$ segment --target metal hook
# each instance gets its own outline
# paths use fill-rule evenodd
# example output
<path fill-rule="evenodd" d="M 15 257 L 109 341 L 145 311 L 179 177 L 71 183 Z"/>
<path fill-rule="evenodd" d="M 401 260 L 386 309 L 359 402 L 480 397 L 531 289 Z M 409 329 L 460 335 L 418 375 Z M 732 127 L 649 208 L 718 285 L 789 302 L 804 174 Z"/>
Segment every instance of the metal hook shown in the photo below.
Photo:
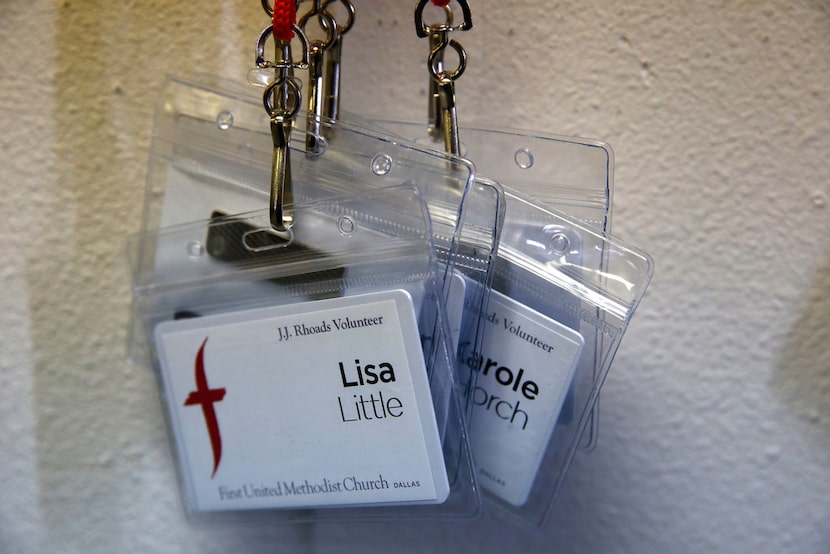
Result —
<path fill-rule="evenodd" d="M 437 138 L 443 134 L 443 120 L 441 106 L 441 95 L 439 91 L 437 80 L 430 76 L 428 86 L 428 132 L 433 138 Z M 442 44 L 445 39 L 446 33 L 443 32 L 431 33 L 429 37 L 430 45 L 430 54 L 439 49 L 440 51 L 429 65 L 437 67 L 438 73 L 443 72 L 443 51 Z M 453 22 L 453 13 L 451 7 L 448 5 L 442 8 L 446 15 L 445 25 L 452 26 Z"/>
<path fill-rule="evenodd" d="M 340 0 L 346 9 L 348 15 L 345 25 L 338 22 L 327 9 L 330 4 L 337 0 L 323 0 L 322 9 L 331 16 L 336 26 L 336 38 L 325 54 L 323 76 L 324 98 L 322 115 L 332 121 L 337 119 L 339 115 L 340 83 L 340 75 L 342 56 L 343 36 L 349 32 L 355 22 L 355 6 L 351 0 Z"/>
<path fill-rule="evenodd" d="M 461 76 L 466 68 L 467 59 L 465 50 L 457 41 L 448 39 L 451 31 L 466 31 L 473 27 L 470 8 L 466 0 L 455 0 L 462 9 L 463 20 L 459 26 L 453 22 L 453 12 L 448 1 L 443 8 L 447 17 L 444 23 L 427 25 L 424 21 L 424 12 L 429 0 L 419 0 L 415 10 L 415 22 L 417 36 L 430 38 L 430 53 L 428 59 L 428 65 L 430 74 L 429 119 L 429 132 L 434 138 L 443 135 L 446 151 L 452 154 L 461 155 L 454 85 L 454 81 Z M 448 71 L 445 66 L 445 50 L 449 47 L 456 51 L 460 62 L 455 70 Z"/>
<path fill-rule="evenodd" d="M 325 50 L 316 48 L 311 51 L 308 80 L 309 84 L 306 127 L 306 151 L 310 154 L 318 153 L 322 126 L 324 85 L 323 81 L 324 73 L 324 54 Z"/>
<path fill-rule="evenodd" d="M 435 105 L 436 113 L 431 114 L 434 127 L 432 134 L 437 137 L 443 135 L 446 151 L 455 155 L 461 155 L 455 94 L 454 81 L 461 76 L 466 68 L 466 52 L 461 44 L 454 40 L 448 40 L 448 31 L 438 33 L 438 43 L 429 55 L 428 62 L 432 82 L 435 86 L 435 97 L 431 105 Z M 459 57 L 459 66 L 451 72 L 445 70 L 443 54 L 447 47 L 454 49 Z"/>
<path fill-rule="evenodd" d="M 320 25 L 326 32 L 325 40 L 315 40 L 311 42 L 309 57 L 309 89 L 307 111 L 306 140 L 306 151 L 310 154 L 319 154 L 323 112 L 323 100 L 324 88 L 323 84 L 324 68 L 324 54 L 335 42 L 337 31 L 337 24 L 331 15 L 320 7 L 319 0 L 315 0 L 311 11 L 307 12 L 299 21 L 298 25 L 304 30 L 313 16 L 317 17 Z"/>
<path fill-rule="evenodd" d="M 342 35 L 337 37 L 331 46 L 326 52 L 324 58 L 323 81 L 323 101 L 322 114 L 328 119 L 333 121 L 337 119 L 339 115 L 340 101 L 340 79 L 342 60 L 342 48 L 343 42 Z"/>
<path fill-rule="evenodd" d="M 290 158 L 290 140 L 292 121 L 300 107 L 300 94 L 299 85 L 293 80 L 284 76 L 269 85 L 266 89 L 263 98 L 264 107 L 271 117 L 270 121 L 273 147 L 270 196 L 270 222 L 275 231 L 285 231 L 291 228 L 294 222 L 293 207 L 293 187 Z M 275 101 L 278 92 L 280 94 L 278 106 Z"/>
<path fill-rule="evenodd" d="M 271 130 L 274 148 L 273 153 L 271 175 L 270 208 L 270 220 L 272 228 L 277 231 L 285 231 L 290 229 L 294 224 L 293 207 L 293 191 L 289 148 L 291 125 L 280 117 L 271 119 Z"/>
<path fill-rule="evenodd" d="M 440 83 L 444 81 L 455 81 L 462 75 L 466 68 L 467 60 L 467 56 L 466 51 L 461 44 L 453 39 L 447 41 L 447 32 L 439 33 L 439 41 L 437 45 L 430 53 L 428 60 L 431 76 Z M 445 71 L 443 53 L 447 47 L 451 47 L 459 55 L 459 66 L 452 72 Z"/>
<path fill-rule="evenodd" d="M 457 155 L 461 155 L 457 113 L 454 85 L 453 80 L 438 83 L 438 89 L 441 108 L 441 129 L 444 139 L 445 151 L 451 154 Z"/>

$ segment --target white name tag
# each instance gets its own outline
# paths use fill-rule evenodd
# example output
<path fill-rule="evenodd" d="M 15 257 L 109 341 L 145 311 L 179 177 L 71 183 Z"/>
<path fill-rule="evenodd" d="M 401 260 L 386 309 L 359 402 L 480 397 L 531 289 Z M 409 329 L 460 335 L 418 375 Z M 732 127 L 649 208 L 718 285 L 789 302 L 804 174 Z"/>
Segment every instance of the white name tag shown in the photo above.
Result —
<path fill-rule="evenodd" d="M 392 504 L 431 504 L 446 501 L 449 488 L 411 296 L 401 289 L 347 297 L 162 323 L 155 332 L 162 374 L 185 485 L 192 508 L 198 511 Z"/>
<path fill-rule="evenodd" d="M 471 446 L 481 485 L 499 497 L 516 506 L 524 504 L 527 500 L 539 467 L 566 397 L 584 342 L 583 337 L 577 332 L 496 291 L 491 291 L 480 355 L 473 354 L 466 362 L 475 371 L 476 385 L 472 391 L 473 414 L 470 429 Z"/>

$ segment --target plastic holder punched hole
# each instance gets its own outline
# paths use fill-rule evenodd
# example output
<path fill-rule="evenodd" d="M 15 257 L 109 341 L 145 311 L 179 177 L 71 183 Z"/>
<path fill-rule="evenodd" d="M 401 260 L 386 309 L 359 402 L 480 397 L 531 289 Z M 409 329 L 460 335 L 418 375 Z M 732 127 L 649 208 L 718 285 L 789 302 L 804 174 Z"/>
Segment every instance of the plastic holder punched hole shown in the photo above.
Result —
<path fill-rule="evenodd" d="M 371 167 L 374 174 L 380 176 L 386 175 L 390 173 L 393 167 L 393 161 L 391 157 L 386 154 L 377 154 L 372 160 Z"/>
<path fill-rule="evenodd" d="M 533 166 L 534 160 L 532 153 L 529 149 L 523 148 L 516 151 L 514 155 L 514 160 L 517 166 L 523 169 L 528 169 Z"/>
<path fill-rule="evenodd" d="M 221 112 L 217 115 L 216 120 L 217 127 L 221 130 L 228 130 L 233 126 L 234 122 L 234 118 L 233 114 L 229 111 L 226 110 Z"/>
<path fill-rule="evenodd" d="M 552 251 L 556 254 L 560 255 L 566 253 L 570 246 L 570 239 L 563 233 L 559 232 L 552 235 L 550 239 L 550 247 Z"/>
<path fill-rule="evenodd" d="M 205 246 L 199 241 L 193 240 L 195 241 L 190 241 L 187 245 L 187 250 L 188 254 L 191 259 L 197 259 L 205 255 Z"/>
<path fill-rule="evenodd" d="M 341 216 L 337 222 L 338 228 L 341 234 L 345 236 L 350 236 L 354 233 L 356 229 L 356 225 L 354 221 L 351 217 L 347 216 Z"/>

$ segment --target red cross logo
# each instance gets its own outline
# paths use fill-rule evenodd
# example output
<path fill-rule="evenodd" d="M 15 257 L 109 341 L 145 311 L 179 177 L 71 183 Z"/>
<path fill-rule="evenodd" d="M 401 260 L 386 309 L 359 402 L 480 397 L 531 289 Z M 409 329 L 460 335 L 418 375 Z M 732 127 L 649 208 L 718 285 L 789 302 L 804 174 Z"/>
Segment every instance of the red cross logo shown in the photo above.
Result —
<path fill-rule="evenodd" d="M 186 406 L 201 405 L 212 447 L 214 462 L 213 472 L 211 478 L 214 477 L 220 463 L 222 451 L 222 445 L 221 436 L 214 408 L 214 403 L 222 401 L 226 392 L 226 388 L 210 389 L 206 378 L 204 366 L 204 349 L 208 339 L 206 337 L 197 354 L 195 364 L 195 374 L 196 390 L 190 392 L 184 404 Z"/>

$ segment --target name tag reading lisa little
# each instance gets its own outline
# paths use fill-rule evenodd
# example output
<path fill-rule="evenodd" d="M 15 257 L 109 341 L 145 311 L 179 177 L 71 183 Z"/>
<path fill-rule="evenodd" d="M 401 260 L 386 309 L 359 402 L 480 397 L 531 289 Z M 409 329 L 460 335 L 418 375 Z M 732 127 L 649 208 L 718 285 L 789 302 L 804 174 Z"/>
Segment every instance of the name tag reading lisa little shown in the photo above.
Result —
<path fill-rule="evenodd" d="M 187 498 L 195 511 L 399 504 L 432 504 L 444 502 L 450 492 L 411 295 L 402 289 L 375 293 L 161 323 L 155 331 L 161 371 Z"/>

